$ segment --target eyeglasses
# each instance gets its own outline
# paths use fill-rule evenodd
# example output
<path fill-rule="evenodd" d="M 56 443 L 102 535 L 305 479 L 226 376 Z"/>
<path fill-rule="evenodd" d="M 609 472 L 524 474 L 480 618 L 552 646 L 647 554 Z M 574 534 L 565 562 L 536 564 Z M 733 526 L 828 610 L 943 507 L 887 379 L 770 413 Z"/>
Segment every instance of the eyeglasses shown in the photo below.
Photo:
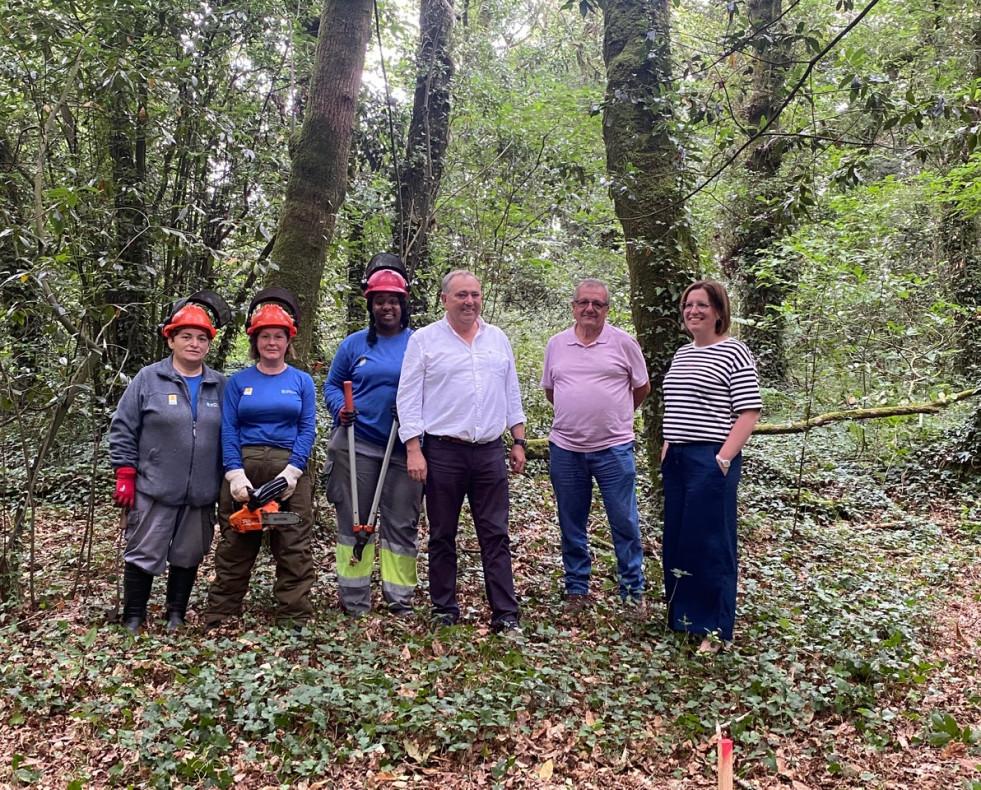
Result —
<path fill-rule="evenodd" d="M 705 310 L 709 309 L 712 306 L 708 303 L 704 302 L 685 302 L 682 306 L 682 310 L 689 310 L 697 307 L 698 309 Z"/>
<path fill-rule="evenodd" d="M 581 299 L 583 300 L 573 300 L 574 305 L 582 309 L 591 306 L 596 310 L 600 310 L 609 307 L 609 302 L 602 302 L 594 300 Z"/>

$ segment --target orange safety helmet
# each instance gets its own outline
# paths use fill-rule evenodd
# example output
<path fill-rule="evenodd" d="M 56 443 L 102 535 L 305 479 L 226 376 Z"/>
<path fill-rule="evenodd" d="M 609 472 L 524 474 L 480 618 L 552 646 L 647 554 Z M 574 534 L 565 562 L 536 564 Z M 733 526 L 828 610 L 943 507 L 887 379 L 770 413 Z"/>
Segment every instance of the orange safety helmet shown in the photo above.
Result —
<path fill-rule="evenodd" d="M 169 339 L 180 327 L 192 327 L 205 331 L 211 340 L 215 338 L 217 330 L 212 323 L 211 318 L 206 310 L 195 304 L 186 304 L 174 313 L 170 318 L 168 323 L 164 325 L 161 331 L 164 337 Z"/>
<path fill-rule="evenodd" d="M 386 269 L 376 271 L 368 278 L 364 292 L 366 298 L 375 293 L 384 292 L 394 293 L 407 296 L 408 292 L 404 278 L 398 273 L 392 270 Z"/>
<path fill-rule="evenodd" d="M 294 320 L 284 308 L 277 303 L 267 302 L 260 305 L 252 316 L 246 331 L 249 337 L 263 328 L 278 327 L 287 330 L 289 337 L 293 338 L 297 332 Z"/>

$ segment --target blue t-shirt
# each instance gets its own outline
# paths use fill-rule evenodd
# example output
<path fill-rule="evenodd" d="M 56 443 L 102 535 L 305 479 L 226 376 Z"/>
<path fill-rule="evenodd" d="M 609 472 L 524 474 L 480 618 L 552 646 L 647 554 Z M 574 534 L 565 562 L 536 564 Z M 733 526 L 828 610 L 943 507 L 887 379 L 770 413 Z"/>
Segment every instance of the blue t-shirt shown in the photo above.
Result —
<path fill-rule="evenodd" d="M 338 415 L 344 404 L 343 382 L 351 380 L 354 404 L 358 414 L 355 423 L 355 435 L 368 442 L 383 446 L 387 444 L 392 424 L 391 410 L 395 403 L 403 358 L 412 330 L 406 329 L 391 337 L 378 336 L 374 347 L 367 344 L 368 329 L 351 334 L 343 340 L 336 353 L 323 388 L 325 403 L 336 425 L 340 425 Z"/>
<path fill-rule="evenodd" d="M 302 470 L 306 467 L 314 443 L 316 424 L 316 395 L 314 382 L 309 374 L 289 366 L 280 374 L 270 375 L 260 372 L 256 365 L 230 376 L 225 390 L 222 419 L 222 439 L 223 463 L 226 470 L 242 468 L 241 448 L 247 446 L 262 446 L 283 448 L 292 451 L 289 463 Z"/>
<path fill-rule="evenodd" d="M 188 388 L 191 410 L 193 419 L 197 420 L 197 397 L 203 377 L 203 373 L 196 376 L 183 376 Z"/>

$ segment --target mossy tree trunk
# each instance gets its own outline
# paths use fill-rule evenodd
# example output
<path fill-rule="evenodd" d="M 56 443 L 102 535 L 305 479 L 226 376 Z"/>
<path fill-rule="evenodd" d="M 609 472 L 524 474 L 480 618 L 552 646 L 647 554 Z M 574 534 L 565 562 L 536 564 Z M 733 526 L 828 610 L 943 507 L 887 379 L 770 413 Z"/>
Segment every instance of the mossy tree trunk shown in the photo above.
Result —
<path fill-rule="evenodd" d="M 308 366 L 311 358 L 315 317 L 326 254 L 335 228 L 337 213 L 344 200 L 348 181 L 348 163 L 367 44 L 370 36 L 372 0 L 326 0 L 320 19 L 318 45 L 305 115 L 292 163 L 284 205 L 270 259 L 278 268 L 270 272 L 268 284 L 288 288 L 296 294 L 302 311 L 302 322 L 294 344 L 301 366 Z"/>
<path fill-rule="evenodd" d="M 744 162 L 744 192 L 733 208 L 736 224 L 722 262 L 723 268 L 733 281 L 741 314 L 749 323 L 741 327 L 740 335 L 757 357 L 762 380 L 778 385 L 786 380 L 787 364 L 784 336 L 785 326 L 778 309 L 796 277 L 793 271 L 763 271 L 760 266 L 768 251 L 784 232 L 789 218 L 784 216 L 781 205 L 788 186 L 778 177 L 783 158 L 782 138 L 766 134 L 752 145 Z M 789 46 L 779 26 L 782 13 L 781 0 L 751 0 L 746 8 L 750 23 L 758 41 L 767 42 L 765 46 L 747 49 L 751 56 L 752 86 L 744 114 L 748 130 L 752 133 L 768 124 L 768 132 L 776 132 L 780 123 L 773 119 L 784 97 L 786 72 L 789 65 Z"/>
<path fill-rule="evenodd" d="M 417 75 L 412 114 L 398 192 L 397 216 L 394 231 L 396 250 L 405 263 L 411 280 L 429 270 L 429 233 L 434 220 L 434 211 L 443 171 L 450 133 L 450 116 L 454 65 L 451 54 L 451 41 L 454 19 L 453 4 L 448 0 L 420 0 L 420 38 L 417 59 Z M 421 301 L 413 305 L 416 311 L 426 311 L 427 305 Z M 423 299 L 422 295 L 414 292 L 413 299 Z"/>
<path fill-rule="evenodd" d="M 682 152 L 675 120 L 670 37 L 670 12 L 667 0 L 608 0 L 604 6 L 604 57 L 607 75 L 603 130 L 613 202 L 626 239 L 626 257 L 631 283 L 631 308 L 635 330 L 645 356 L 652 381 L 652 395 L 645 407 L 645 435 L 652 458 L 658 458 L 663 410 L 662 380 L 674 351 L 684 342 L 679 319 L 679 300 L 684 289 L 696 276 L 696 256 L 684 202 L 685 189 Z"/>

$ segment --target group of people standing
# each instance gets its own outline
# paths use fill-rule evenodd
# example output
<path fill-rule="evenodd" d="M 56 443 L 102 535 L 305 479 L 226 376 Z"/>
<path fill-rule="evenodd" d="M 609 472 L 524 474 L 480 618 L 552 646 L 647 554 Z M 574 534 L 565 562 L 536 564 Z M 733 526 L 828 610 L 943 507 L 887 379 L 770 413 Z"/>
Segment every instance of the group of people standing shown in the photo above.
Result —
<path fill-rule="evenodd" d="M 440 284 L 443 318 L 414 332 L 409 326 L 408 288 L 397 258 L 384 253 L 370 261 L 364 290 L 369 326 L 340 343 L 322 391 L 334 425 L 327 447 L 327 497 L 337 511 L 336 569 L 341 607 L 353 617 L 371 609 L 370 581 L 375 557 L 374 519 L 383 599 L 395 616 L 412 613 L 417 581 L 418 522 L 423 496 L 429 520 L 429 591 L 435 622 L 450 626 L 459 620 L 457 532 L 465 499 L 468 503 L 479 545 L 492 628 L 499 633 L 521 632 L 509 536 L 509 473 L 520 474 L 525 467 L 525 418 L 512 348 L 504 332 L 482 319 L 482 284 L 469 270 L 450 271 Z M 174 312 L 163 330 L 173 355 L 141 371 L 124 394 L 110 432 L 111 459 L 117 474 L 116 503 L 129 509 L 126 535 L 124 625 L 135 634 L 144 622 L 151 581 L 169 565 L 167 628 L 182 625 L 196 571 L 212 540 L 215 498 L 222 535 L 215 554 L 215 576 L 202 617 L 206 629 L 240 613 L 263 532 L 240 533 L 228 527 L 230 516 L 255 488 L 277 477 L 284 477 L 283 507 L 299 516 L 295 524 L 270 530 L 270 547 L 276 560 L 277 621 L 298 629 L 312 617 L 312 479 L 306 466 L 315 440 L 313 379 L 286 363 L 298 317 L 274 301 L 259 306 L 246 324 L 256 365 L 225 379 L 202 363 L 217 329 L 194 303 Z M 743 448 L 762 410 L 754 360 L 745 345 L 729 336 L 729 300 L 720 284 L 702 280 L 686 289 L 680 315 L 692 342 L 678 350 L 664 379 L 664 583 L 671 628 L 703 638 L 698 650 L 713 652 L 732 639 L 736 583 L 736 494 Z M 567 611 L 589 608 L 591 564 L 587 529 L 595 480 L 613 533 L 620 599 L 643 611 L 646 589 L 637 503 L 633 421 L 652 387 L 638 342 L 606 322 L 611 296 L 604 282 L 588 278 L 577 285 L 571 303 L 574 324 L 547 341 L 541 385 L 555 412 L 549 439 L 549 470 L 558 508 Z"/>

